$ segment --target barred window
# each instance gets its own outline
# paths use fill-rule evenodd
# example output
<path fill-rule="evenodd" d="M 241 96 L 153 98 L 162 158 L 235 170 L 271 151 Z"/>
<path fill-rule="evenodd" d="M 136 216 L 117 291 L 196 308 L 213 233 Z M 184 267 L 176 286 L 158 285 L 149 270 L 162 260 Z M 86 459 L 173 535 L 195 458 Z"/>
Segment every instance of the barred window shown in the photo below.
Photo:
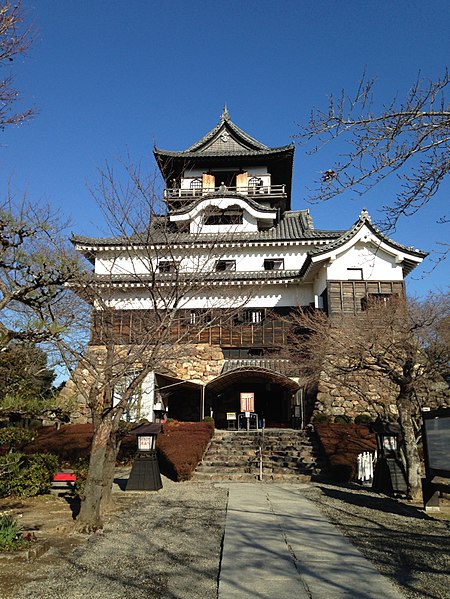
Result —
<path fill-rule="evenodd" d="M 197 179 L 193 179 L 190 183 L 190 189 L 195 190 L 201 190 L 203 186 L 202 181 L 202 179 L 196 178 Z"/>
<path fill-rule="evenodd" d="M 243 224 L 243 210 L 238 206 L 232 206 L 223 210 L 216 207 L 212 207 L 205 211 L 203 218 L 203 223 L 206 225 L 222 225 Z"/>

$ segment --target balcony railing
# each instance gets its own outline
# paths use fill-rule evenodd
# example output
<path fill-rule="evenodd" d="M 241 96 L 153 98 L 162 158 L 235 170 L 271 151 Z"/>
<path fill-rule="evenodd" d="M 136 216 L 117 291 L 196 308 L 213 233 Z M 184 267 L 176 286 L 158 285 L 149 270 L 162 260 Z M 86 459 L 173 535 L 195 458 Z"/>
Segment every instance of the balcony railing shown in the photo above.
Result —
<path fill-rule="evenodd" d="M 210 194 L 242 194 L 257 199 L 263 199 L 264 197 L 277 198 L 284 198 L 287 196 L 285 183 L 276 185 L 262 186 L 257 187 L 253 186 L 242 186 L 234 187 L 222 185 L 218 187 L 198 188 L 191 189 L 173 188 L 166 188 L 164 191 L 164 199 L 173 200 L 187 199 L 191 200 L 195 198 L 206 196 Z"/>

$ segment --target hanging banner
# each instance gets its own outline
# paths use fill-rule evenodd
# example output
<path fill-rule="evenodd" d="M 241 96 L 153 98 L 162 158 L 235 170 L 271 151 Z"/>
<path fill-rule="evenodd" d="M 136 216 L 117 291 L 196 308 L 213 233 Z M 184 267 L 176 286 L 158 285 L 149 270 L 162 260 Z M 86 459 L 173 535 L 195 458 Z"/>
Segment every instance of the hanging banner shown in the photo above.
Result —
<path fill-rule="evenodd" d="M 240 411 L 243 412 L 254 412 L 254 393 L 252 392 L 250 393 L 240 393 Z"/>

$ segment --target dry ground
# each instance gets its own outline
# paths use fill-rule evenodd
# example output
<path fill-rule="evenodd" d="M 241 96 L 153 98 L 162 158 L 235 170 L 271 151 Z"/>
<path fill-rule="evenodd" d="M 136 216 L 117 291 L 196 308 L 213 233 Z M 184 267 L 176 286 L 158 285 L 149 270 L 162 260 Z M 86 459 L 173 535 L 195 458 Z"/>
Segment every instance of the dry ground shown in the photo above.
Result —
<path fill-rule="evenodd" d="M 71 532 L 73 523 L 70 505 L 63 499 L 43 497 L 23 501 L 1 500 L 0 508 L 9 507 L 23 515 L 21 520 L 25 528 L 35 530 L 38 537 L 49 541 L 51 549 L 40 558 L 27 562 L 0 562 L 0 598 L 5 599 L 72 599 L 87 596 L 97 599 L 141 598 L 182 599 L 215 599 L 220 562 L 220 553 L 226 513 L 227 491 L 209 484 L 193 483 L 177 483 L 164 479 L 164 487 L 160 492 L 144 494 L 116 492 L 116 512 L 109 515 L 104 533 L 87 538 Z M 431 517 L 418 508 L 353 485 L 331 485 L 319 483 L 303 486 L 305 495 L 317 504 L 327 517 L 338 526 L 381 571 L 398 583 L 408 599 L 443 599 L 449 597 L 450 565 L 450 502 L 444 502 L 446 506 L 441 514 Z"/>

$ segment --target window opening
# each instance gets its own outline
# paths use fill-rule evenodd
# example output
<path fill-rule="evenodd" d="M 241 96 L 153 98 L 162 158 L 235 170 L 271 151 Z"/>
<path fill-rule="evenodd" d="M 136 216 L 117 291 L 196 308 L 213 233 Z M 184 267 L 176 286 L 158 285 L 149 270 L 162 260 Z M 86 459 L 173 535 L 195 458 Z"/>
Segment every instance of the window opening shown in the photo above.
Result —
<path fill-rule="evenodd" d="M 370 293 L 365 296 L 366 297 L 361 298 L 361 310 L 365 311 L 372 307 L 377 306 L 383 306 L 397 297 L 397 294 Z"/>
<path fill-rule="evenodd" d="M 243 312 L 243 320 L 245 323 L 258 324 L 263 322 L 264 318 L 264 310 L 258 309 L 256 310 L 247 310 Z"/>
<path fill-rule="evenodd" d="M 158 262 L 158 269 L 160 273 L 168 273 L 173 272 L 176 270 L 175 266 L 175 262 L 167 260 L 162 260 Z"/>
<path fill-rule="evenodd" d="M 204 324 L 208 323 L 212 321 L 212 315 L 209 310 L 201 309 L 196 309 L 190 311 L 188 315 L 188 321 L 190 325 L 197 325 Z"/>
<path fill-rule="evenodd" d="M 202 179 L 196 178 L 197 179 L 193 179 L 190 183 L 190 189 L 194 191 L 195 194 L 195 192 L 199 192 L 201 191 L 203 186 Z"/>
<path fill-rule="evenodd" d="M 211 208 L 204 213 L 203 222 L 206 225 L 232 225 L 243 224 L 243 210 L 238 206 L 232 206 L 226 209 L 222 210 L 218 208 Z"/>
<path fill-rule="evenodd" d="M 216 271 L 235 271 L 236 269 L 236 261 L 234 260 L 220 260 L 216 262 Z"/>
<path fill-rule="evenodd" d="M 261 193 L 263 188 L 263 181 L 261 178 L 257 177 L 251 177 L 248 182 L 248 185 L 250 193 Z"/>
<path fill-rule="evenodd" d="M 363 269 L 361 268 L 347 268 L 347 273 L 349 281 L 350 280 L 363 280 Z"/>
<path fill-rule="evenodd" d="M 265 259 L 264 262 L 264 269 L 267 270 L 280 270 L 284 269 L 284 259 Z"/>

